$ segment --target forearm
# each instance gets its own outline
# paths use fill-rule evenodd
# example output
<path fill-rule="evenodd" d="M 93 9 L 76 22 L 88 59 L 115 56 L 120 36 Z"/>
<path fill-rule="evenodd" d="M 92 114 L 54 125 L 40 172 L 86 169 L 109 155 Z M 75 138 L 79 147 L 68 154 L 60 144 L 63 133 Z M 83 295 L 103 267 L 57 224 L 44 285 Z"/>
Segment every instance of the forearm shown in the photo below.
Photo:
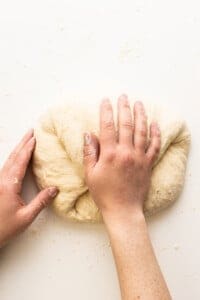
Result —
<path fill-rule="evenodd" d="M 142 212 L 138 211 L 133 213 L 127 218 L 123 217 L 122 222 L 111 218 L 111 220 L 105 221 L 108 231 L 115 260 L 121 289 L 122 299 L 127 300 L 141 299 L 142 300 L 167 300 L 171 299 L 168 289 L 161 272 L 158 264 L 150 241 L 144 216 Z"/>
<path fill-rule="evenodd" d="M 88 186 L 92 197 L 101 211 L 109 234 L 118 272 L 122 296 L 122 300 L 131 300 L 138 299 L 143 300 L 169 300 L 170 296 L 166 285 L 161 273 L 152 248 L 142 210 L 143 205 L 149 189 L 152 170 L 159 153 L 161 142 L 161 134 L 157 123 L 152 122 L 148 131 L 147 118 L 144 107 L 141 102 L 134 103 L 133 116 L 128 99 L 126 95 L 121 95 L 118 102 L 117 127 L 115 126 L 112 107 L 108 98 L 102 102 L 100 110 L 100 127 L 99 140 L 96 136 L 89 134 L 85 134 L 84 151 L 84 162 L 86 178 L 86 182 Z"/>

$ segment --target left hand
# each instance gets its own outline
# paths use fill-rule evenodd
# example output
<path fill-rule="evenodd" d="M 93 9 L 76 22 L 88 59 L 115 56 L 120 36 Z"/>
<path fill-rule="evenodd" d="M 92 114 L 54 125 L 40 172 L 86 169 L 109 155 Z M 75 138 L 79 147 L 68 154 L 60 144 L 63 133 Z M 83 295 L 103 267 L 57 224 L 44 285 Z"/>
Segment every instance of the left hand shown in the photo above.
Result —
<path fill-rule="evenodd" d="M 56 195 L 58 191 L 56 187 L 50 187 L 43 190 L 28 204 L 26 205 L 20 194 L 21 194 L 22 186 L 23 179 L 33 151 L 36 143 L 35 138 L 33 135 L 33 130 L 30 130 L 23 138 L 10 155 L 0 172 L 0 247 L 17 234 L 25 230 L 33 221 L 42 209 L 48 205 Z"/>

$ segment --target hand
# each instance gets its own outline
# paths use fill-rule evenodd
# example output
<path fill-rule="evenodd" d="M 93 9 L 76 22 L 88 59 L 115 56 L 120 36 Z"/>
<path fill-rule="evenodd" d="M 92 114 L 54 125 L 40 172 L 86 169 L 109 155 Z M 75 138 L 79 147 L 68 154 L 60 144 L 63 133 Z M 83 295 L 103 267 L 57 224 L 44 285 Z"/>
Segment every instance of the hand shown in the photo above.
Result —
<path fill-rule="evenodd" d="M 150 127 L 150 142 L 148 146 L 147 131 L 147 119 L 142 102 L 136 102 L 134 106 L 134 127 L 133 125 L 131 109 L 126 95 L 122 95 L 118 101 L 118 137 L 114 124 L 112 107 L 109 100 L 104 100 L 101 105 L 100 114 L 100 134 L 99 141 L 95 135 L 88 133 L 85 134 L 84 153 L 84 161 L 86 181 L 92 196 L 97 205 L 100 209 L 103 215 L 104 221 L 111 218 L 126 218 L 134 211 L 138 210 L 142 212 L 143 204 L 148 192 L 152 167 L 156 159 L 160 149 L 160 131 L 156 123 L 152 123 Z"/>
<path fill-rule="evenodd" d="M 148 192 L 152 168 L 160 149 L 160 131 L 156 123 L 152 123 L 150 127 L 150 142 L 148 142 L 147 133 L 147 120 L 142 103 L 138 102 L 134 104 L 134 127 L 132 120 L 132 115 L 127 96 L 123 95 L 119 98 L 118 105 L 118 131 L 116 131 L 113 120 L 112 106 L 108 100 L 104 100 L 101 105 L 100 118 L 100 135 L 99 140 L 95 135 L 88 133 L 85 134 L 84 152 L 84 161 L 86 181 L 92 196 L 98 207 L 100 208 L 109 236 L 118 274 L 122 299 L 125 300 L 133 299 L 164 300 L 171 300 L 170 294 L 158 264 L 152 247 L 143 213 L 143 204 Z"/>
<path fill-rule="evenodd" d="M 56 187 L 50 187 L 45 189 L 38 194 L 30 203 L 26 205 L 20 195 L 22 187 L 22 182 L 29 162 L 36 143 L 35 138 L 33 135 L 33 130 L 30 130 L 23 138 L 10 155 L 8 159 L 0 172 L 0 247 L 17 234 L 25 230 L 33 221 L 42 209 L 48 205 L 56 195 L 58 191 Z"/>

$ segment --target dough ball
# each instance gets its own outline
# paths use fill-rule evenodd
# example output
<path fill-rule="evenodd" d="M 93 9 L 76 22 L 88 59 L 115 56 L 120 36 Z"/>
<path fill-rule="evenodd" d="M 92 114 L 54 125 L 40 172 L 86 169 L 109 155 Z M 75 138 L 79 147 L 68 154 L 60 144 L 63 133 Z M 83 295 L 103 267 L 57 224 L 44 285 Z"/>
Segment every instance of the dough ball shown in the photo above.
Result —
<path fill-rule="evenodd" d="M 83 163 L 83 136 L 84 132 L 91 131 L 98 135 L 99 133 L 99 108 L 97 104 L 81 106 L 67 104 L 50 110 L 41 118 L 35 131 L 36 140 L 37 142 L 33 157 L 33 171 L 36 177 L 37 183 L 40 189 L 50 186 L 57 186 L 60 191 L 52 204 L 55 211 L 60 215 L 68 219 L 84 222 L 97 222 L 102 220 L 101 215 L 89 192 L 84 180 Z M 165 208 L 171 204 L 178 198 L 184 183 L 184 178 L 190 141 L 190 135 L 184 121 L 179 116 L 154 105 L 144 104 L 147 113 L 149 125 L 153 121 L 157 121 L 161 130 L 161 148 L 159 156 L 153 167 L 150 190 L 147 198 L 144 204 L 144 209 L 145 215 L 151 215 Z M 116 102 L 113 107 L 116 123 Z M 130 105 L 133 106 L 133 100 Z"/>

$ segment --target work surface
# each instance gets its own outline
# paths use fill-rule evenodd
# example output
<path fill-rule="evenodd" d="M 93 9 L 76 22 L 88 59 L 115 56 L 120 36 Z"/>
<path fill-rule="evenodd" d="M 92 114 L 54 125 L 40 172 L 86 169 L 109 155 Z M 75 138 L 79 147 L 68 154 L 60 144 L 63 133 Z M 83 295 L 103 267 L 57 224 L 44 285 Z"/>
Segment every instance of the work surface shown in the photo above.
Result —
<path fill-rule="evenodd" d="M 164 104 L 179 111 L 187 121 L 192 134 L 192 144 L 187 171 L 185 188 L 178 202 L 168 210 L 152 218 L 148 222 L 151 237 L 159 261 L 174 299 L 189 300 L 200 300 L 200 184 L 199 180 L 200 156 L 200 113 L 200 16 L 199 1 L 157 0 L 147 1 L 143 0 L 129 1 L 81 1 L 73 0 L 15 1 L 7 0 L 0 3 L 0 160 L 1 164 L 24 132 L 34 124 L 41 112 L 51 105 L 70 99 L 81 99 L 85 102 L 97 101 L 104 96 L 117 97 L 120 93 L 125 92 L 136 99 L 145 100 Z M 120 300 L 118 284 L 109 242 L 103 225 L 84 225 L 67 223 L 57 218 L 49 209 L 43 212 L 26 232 L 0 251 L 0 300 L 44 300 L 64 299 L 79 300 Z M 28 172 L 23 193 L 28 201 L 37 193 L 32 176 Z"/>

